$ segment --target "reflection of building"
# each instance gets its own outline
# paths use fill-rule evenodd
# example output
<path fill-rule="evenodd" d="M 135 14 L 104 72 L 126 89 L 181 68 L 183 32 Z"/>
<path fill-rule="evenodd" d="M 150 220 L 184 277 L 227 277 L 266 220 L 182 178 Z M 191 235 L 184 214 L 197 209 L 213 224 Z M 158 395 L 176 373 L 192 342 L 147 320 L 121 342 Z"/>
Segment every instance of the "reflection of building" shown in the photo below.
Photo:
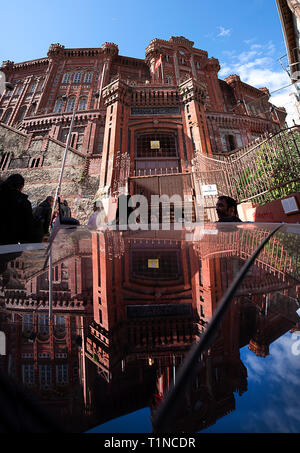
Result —
<path fill-rule="evenodd" d="M 170 386 L 176 378 L 176 372 L 191 344 L 203 330 L 213 314 L 218 302 L 245 260 L 253 251 L 256 245 L 267 233 L 263 231 L 239 231 L 232 233 L 222 233 L 204 238 L 201 242 L 186 242 L 182 232 L 168 232 L 165 236 L 148 233 L 142 234 L 93 233 L 94 320 L 90 327 L 86 345 L 86 355 L 89 360 L 88 370 L 95 375 L 101 376 L 102 385 L 95 379 L 89 389 L 91 395 L 98 393 L 95 389 L 101 389 L 101 394 L 108 395 L 97 402 L 108 409 L 98 414 L 99 423 L 127 412 L 135 410 L 149 404 L 154 409 L 164 397 Z M 247 371 L 240 359 L 239 349 L 246 345 L 258 355 L 266 356 L 270 343 L 293 327 L 297 321 L 294 304 L 288 301 L 297 295 L 297 288 L 291 263 L 280 246 L 280 241 L 273 240 L 271 247 L 257 262 L 243 283 L 208 352 L 203 355 L 196 381 L 191 392 L 186 395 L 184 409 L 180 410 L 174 426 L 174 431 L 203 429 L 235 408 L 234 391 L 241 395 L 247 389 Z M 113 415 L 108 399 L 113 398 L 115 410 Z M 126 404 L 121 394 L 125 391 Z M 141 380 L 146 384 L 141 389 Z M 92 362 L 95 369 L 91 372 Z M 138 397 L 133 398 L 134 391 Z"/>
<path fill-rule="evenodd" d="M 6 272 L 9 276 L 4 288 L 4 302 L 6 318 L 4 324 L 4 329 L 7 339 L 7 354 L 2 365 L 12 379 L 23 384 L 28 391 L 37 394 L 42 404 L 54 411 L 55 416 L 66 417 L 66 429 L 77 430 L 81 428 L 83 420 L 79 418 L 83 409 L 83 395 L 81 383 L 83 371 L 80 345 L 89 321 L 92 308 L 92 291 L 90 241 L 84 239 L 78 241 L 75 247 L 54 250 L 53 283 L 52 287 L 53 301 L 53 317 L 49 324 L 49 292 L 48 269 L 41 270 L 45 260 L 44 253 L 35 262 L 26 251 L 9 263 Z"/>
<path fill-rule="evenodd" d="M 58 417 L 68 418 L 71 430 L 81 430 L 146 407 L 155 411 L 176 379 L 178 370 L 192 344 L 203 334 L 222 296 L 247 258 L 268 233 L 264 229 L 241 227 L 231 231 L 222 231 L 222 227 L 211 225 L 202 238 L 193 240 L 193 232 L 186 235 L 184 231 L 106 232 L 95 231 L 61 236 L 53 249 L 54 276 L 53 295 L 53 322 L 48 326 L 46 321 L 48 297 L 47 275 L 42 269 L 44 257 L 34 260 L 26 252 L 9 264 L 10 279 L 6 282 L 1 303 L 6 319 L 1 318 L 7 337 L 8 353 L 1 366 L 28 388 L 34 390 L 45 405 L 54 407 Z M 235 393 L 241 395 L 247 390 L 247 371 L 240 357 L 240 348 L 246 346 L 257 355 L 264 357 L 268 354 L 270 344 L 289 330 L 299 329 L 299 318 L 296 314 L 300 288 L 296 252 L 300 250 L 298 237 L 291 233 L 277 234 L 271 240 L 241 285 L 209 349 L 203 353 L 199 361 L 196 379 L 185 395 L 183 407 L 179 407 L 170 431 L 181 432 L 194 432 L 204 429 L 235 409 Z"/>
<path fill-rule="evenodd" d="M 238 75 L 230 75 L 225 81 L 218 78 L 220 67 L 218 59 L 208 57 L 207 52 L 194 47 L 194 43 L 183 37 L 172 37 L 168 40 L 153 39 L 146 48 L 145 59 L 137 59 L 119 55 L 118 46 L 113 43 L 104 43 L 101 48 L 68 49 L 59 44 L 52 44 L 46 57 L 19 63 L 8 61 L 3 62 L 1 69 L 14 87 L 13 91 L 5 92 L 0 101 L 0 109 L 4 150 L 0 163 L 0 171 L 8 172 L 22 169 L 26 180 L 29 193 L 35 196 L 34 186 L 45 170 L 54 177 L 47 187 L 51 192 L 58 175 L 54 168 L 57 164 L 47 152 L 48 148 L 66 142 L 73 110 L 77 110 L 70 143 L 72 164 L 76 161 L 76 167 L 82 167 L 82 176 L 78 177 L 77 169 L 71 165 L 64 179 L 67 196 L 71 198 L 78 194 L 70 182 L 75 179 L 85 180 L 94 193 L 98 184 L 100 196 L 108 193 L 117 194 L 128 189 L 130 193 L 167 194 L 192 195 L 192 162 L 196 150 L 209 156 L 213 153 L 226 153 L 248 144 L 264 133 L 277 131 L 284 124 L 286 113 L 269 103 L 269 92 L 267 88 L 256 88 L 243 82 Z M 21 153 L 10 148 L 8 143 L 17 142 L 28 138 Z M 4 141 L 7 134 L 13 134 L 11 127 L 19 129 L 9 141 Z M 41 192 L 46 189 L 40 184 Z"/>

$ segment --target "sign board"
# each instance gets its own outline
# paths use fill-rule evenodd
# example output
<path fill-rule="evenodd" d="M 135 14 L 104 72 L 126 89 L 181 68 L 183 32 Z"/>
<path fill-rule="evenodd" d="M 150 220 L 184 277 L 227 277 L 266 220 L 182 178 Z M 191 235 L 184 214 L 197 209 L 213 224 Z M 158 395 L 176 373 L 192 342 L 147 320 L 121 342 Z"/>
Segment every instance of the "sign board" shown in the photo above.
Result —
<path fill-rule="evenodd" d="M 202 185 L 201 190 L 202 190 L 202 194 L 203 196 L 214 195 L 218 195 L 217 186 L 214 184 L 210 184 L 212 185 Z"/>
<path fill-rule="evenodd" d="M 159 259 L 148 259 L 148 268 L 153 268 L 158 269 L 159 267 Z"/>
<path fill-rule="evenodd" d="M 286 215 L 287 214 L 292 213 L 299 212 L 299 210 L 295 197 L 291 197 L 281 200 L 281 202 L 283 209 Z"/>
<path fill-rule="evenodd" d="M 154 141 L 150 141 L 150 148 L 153 149 L 160 149 L 160 141 L 152 140 Z"/>

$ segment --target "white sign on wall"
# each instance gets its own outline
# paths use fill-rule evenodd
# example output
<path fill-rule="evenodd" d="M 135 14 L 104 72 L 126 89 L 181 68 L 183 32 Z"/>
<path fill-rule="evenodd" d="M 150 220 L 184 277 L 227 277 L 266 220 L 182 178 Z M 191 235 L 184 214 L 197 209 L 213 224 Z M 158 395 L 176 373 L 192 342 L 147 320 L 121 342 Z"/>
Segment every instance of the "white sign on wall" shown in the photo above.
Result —
<path fill-rule="evenodd" d="M 212 185 L 202 185 L 201 191 L 202 189 L 202 195 L 205 196 L 212 195 L 216 195 L 218 194 L 217 187 L 215 184 L 210 184 Z"/>
<path fill-rule="evenodd" d="M 299 210 L 295 197 L 291 197 L 281 200 L 281 203 L 285 214 L 296 212 L 300 211 Z"/>

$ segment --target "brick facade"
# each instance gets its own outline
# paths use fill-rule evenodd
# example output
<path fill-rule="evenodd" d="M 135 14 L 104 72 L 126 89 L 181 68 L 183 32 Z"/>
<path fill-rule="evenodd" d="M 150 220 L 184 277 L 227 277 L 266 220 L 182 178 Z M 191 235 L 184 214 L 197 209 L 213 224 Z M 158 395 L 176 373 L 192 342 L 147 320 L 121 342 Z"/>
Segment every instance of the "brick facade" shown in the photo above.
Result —
<path fill-rule="evenodd" d="M 120 193 L 119 186 L 123 185 L 131 190 L 128 178 L 166 174 L 192 174 L 192 161 L 195 151 L 199 150 L 206 154 L 223 153 L 247 144 L 265 132 L 272 132 L 284 125 L 286 114 L 284 110 L 276 108 L 269 103 L 269 93 L 267 88 L 257 89 L 241 81 L 239 75 L 231 75 L 224 80 L 218 79 L 219 61 L 208 56 L 207 52 L 194 47 L 194 43 L 183 37 L 172 37 L 167 41 L 154 38 L 146 49 L 144 60 L 119 55 L 118 46 L 113 43 L 105 43 L 99 48 L 68 49 L 59 44 L 51 44 L 47 57 L 20 63 L 9 61 L 3 62 L 1 69 L 14 87 L 12 91 L 5 92 L 0 100 L 0 121 L 15 130 L 16 137 L 30 137 L 31 141 L 37 140 L 40 147 L 38 151 L 41 157 L 49 145 L 63 148 L 69 130 L 73 109 L 76 110 L 70 145 L 74 156 L 81 156 L 82 171 L 91 177 L 90 192 L 96 193 L 95 186 L 100 189 L 99 194 Z M 27 168 L 23 159 L 20 171 L 30 178 L 31 165 L 37 165 L 43 170 L 45 160 L 29 160 Z M 71 200 L 78 192 L 75 184 L 73 189 L 62 195 Z M 160 143 L 160 148 L 157 152 L 149 148 L 153 139 Z M 126 171 L 120 168 L 122 158 L 131 162 Z M 9 171 L 12 167 L 7 162 L 2 171 Z M 161 55 L 163 64 L 154 68 Z M 51 177 L 54 186 L 57 181 L 55 172 Z M 14 172 L 17 168 L 16 160 L 13 165 Z M 80 181 L 80 174 L 75 177 Z"/>

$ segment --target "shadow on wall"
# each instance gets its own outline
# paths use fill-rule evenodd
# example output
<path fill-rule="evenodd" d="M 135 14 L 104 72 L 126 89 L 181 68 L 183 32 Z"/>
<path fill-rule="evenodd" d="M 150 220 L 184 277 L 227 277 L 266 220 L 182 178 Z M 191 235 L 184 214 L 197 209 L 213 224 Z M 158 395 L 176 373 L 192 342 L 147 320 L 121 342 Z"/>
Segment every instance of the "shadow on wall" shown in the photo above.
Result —
<path fill-rule="evenodd" d="M 300 223 L 300 193 L 294 193 L 280 200 L 273 201 L 261 206 L 256 206 L 251 202 L 242 203 L 238 207 L 239 218 L 243 221 L 281 223 L 281 222 L 290 223 Z"/>

